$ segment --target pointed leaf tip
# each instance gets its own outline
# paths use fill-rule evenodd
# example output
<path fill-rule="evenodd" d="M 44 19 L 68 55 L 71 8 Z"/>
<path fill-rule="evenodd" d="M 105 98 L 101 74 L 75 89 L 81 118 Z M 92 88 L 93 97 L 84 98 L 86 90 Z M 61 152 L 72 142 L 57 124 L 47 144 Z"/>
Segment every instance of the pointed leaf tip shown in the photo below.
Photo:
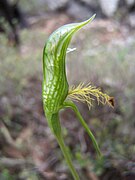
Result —
<path fill-rule="evenodd" d="M 86 24 L 90 22 L 95 18 L 96 14 L 95 14 L 87 20 L 83 22 Z"/>

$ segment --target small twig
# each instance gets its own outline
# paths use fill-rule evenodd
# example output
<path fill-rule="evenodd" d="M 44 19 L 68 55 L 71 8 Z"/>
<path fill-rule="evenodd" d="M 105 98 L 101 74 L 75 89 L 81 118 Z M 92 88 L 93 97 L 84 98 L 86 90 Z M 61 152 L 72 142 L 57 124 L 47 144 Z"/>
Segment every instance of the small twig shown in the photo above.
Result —
<path fill-rule="evenodd" d="M 0 158 L 0 166 L 4 166 L 9 167 L 19 166 L 32 165 L 32 162 L 22 159 L 17 159 L 9 158 L 3 157 L 5 158 Z"/>
<path fill-rule="evenodd" d="M 17 146 L 15 140 L 12 139 L 14 138 L 12 138 L 8 129 L 4 124 L 5 123 L 0 122 L 0 131 L 4 137 L 5 141 L 10 145 L 16 148 Z"/>

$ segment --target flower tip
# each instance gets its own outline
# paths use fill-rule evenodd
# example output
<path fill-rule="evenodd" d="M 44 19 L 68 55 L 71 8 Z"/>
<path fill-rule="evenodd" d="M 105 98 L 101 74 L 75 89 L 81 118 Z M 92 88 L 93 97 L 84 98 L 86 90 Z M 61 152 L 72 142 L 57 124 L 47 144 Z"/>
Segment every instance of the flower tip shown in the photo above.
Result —
<path fill-rule="evenodd" d="M 94 20 L 94 17 L 95 19 L 96 13 L 92 16 Z"/>
<path fill-rule="evenodd" d="M 108 101 L 110 105 L 110 106 L 114 108 L 114 98 L 112 97 L 110 97 Z"/>

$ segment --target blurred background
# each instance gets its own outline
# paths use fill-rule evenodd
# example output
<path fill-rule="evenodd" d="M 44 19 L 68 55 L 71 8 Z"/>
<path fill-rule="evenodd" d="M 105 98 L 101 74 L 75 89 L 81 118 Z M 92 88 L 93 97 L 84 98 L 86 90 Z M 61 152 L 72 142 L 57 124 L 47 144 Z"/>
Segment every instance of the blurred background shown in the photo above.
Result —
<path fill-rule="evenodd" d="M 103 154 L 103 159 L 97 159 L 91 140 L 82 128 L 75 115 L 70 109 L 61 112 L 61 121 L 63 128 L 63 135 L 71 153 L 74 164 L 79 173 L 81 180 L 135 180 L 135 57 L 135 0 L 42 0 L 1 0 L 0 3 L 0 180 L 73 180 L 55 139 L 47 125 L 43 111 L 41 94 L 42 74 L 42 53 L 44 45 L 47 39 L 52 32 L 59 27 L 67 23 L 78 22 L 85 20 L 96 13 L 96 17 L 93 22 L 88 25 L 77 33 L 72 40 L 69 48 L 76 48 L 76 51 L 72 52 L 67 55 L 67 74 L 70 85 L 77 85 L 81 82 L 88 83 L 101 87 L 102 90 L 115 98 L 115 105 L 114 109 L 106 106 L 94 104 L 89 112 L 87 105 L 80 103 L 77 104 L 84 118 L 95 135 Z"/>

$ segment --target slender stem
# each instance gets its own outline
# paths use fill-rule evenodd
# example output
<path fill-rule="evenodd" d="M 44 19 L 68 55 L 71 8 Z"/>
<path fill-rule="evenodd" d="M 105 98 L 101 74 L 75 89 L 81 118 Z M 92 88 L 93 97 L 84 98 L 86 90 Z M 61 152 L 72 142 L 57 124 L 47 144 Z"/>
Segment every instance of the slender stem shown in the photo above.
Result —
<path fill-rule="evenodd" d="M 52 115 L 49 117 L 48 115 L 47 121 L 48 119 L 48 123 L 51 129 L 54 134 L 59 145 L 61 149 L 67 163 L 72 174 L 74 178 L 74 180 L 80 180 L 76 170 L 75 169 L 72 163 L 70 155 L 64 142 L 61 130 L 61 126 L 59 118 L 58 113 Z"/>
<path fill-rule="evenodd" d="M 77 107 L 74 103 L 70 101 L 66 101 L 64 104 L 65 107 L 69 107 L 74 111 L 78 118 L 80 122 L 86 131 L 89 135 L 92 140 L 94 146 L 96 150 L 99 157 L 103 156 L 102 155 L 100 151 L 99 147 L 95 138 L 93 134 L 86 123 L 85 122 L 79 111 Z"/>
<path fill-rule="evenodd" d="M 72 163 L 71 158 L 69 152 L 68 152 L 64 142 L 62 136 L 58 137 L 60 138 L 56 137 L 60 147 L 62 151 L 66 161 L 73 176 L 75 180 L 79 180 L 80 179 Z"/>

